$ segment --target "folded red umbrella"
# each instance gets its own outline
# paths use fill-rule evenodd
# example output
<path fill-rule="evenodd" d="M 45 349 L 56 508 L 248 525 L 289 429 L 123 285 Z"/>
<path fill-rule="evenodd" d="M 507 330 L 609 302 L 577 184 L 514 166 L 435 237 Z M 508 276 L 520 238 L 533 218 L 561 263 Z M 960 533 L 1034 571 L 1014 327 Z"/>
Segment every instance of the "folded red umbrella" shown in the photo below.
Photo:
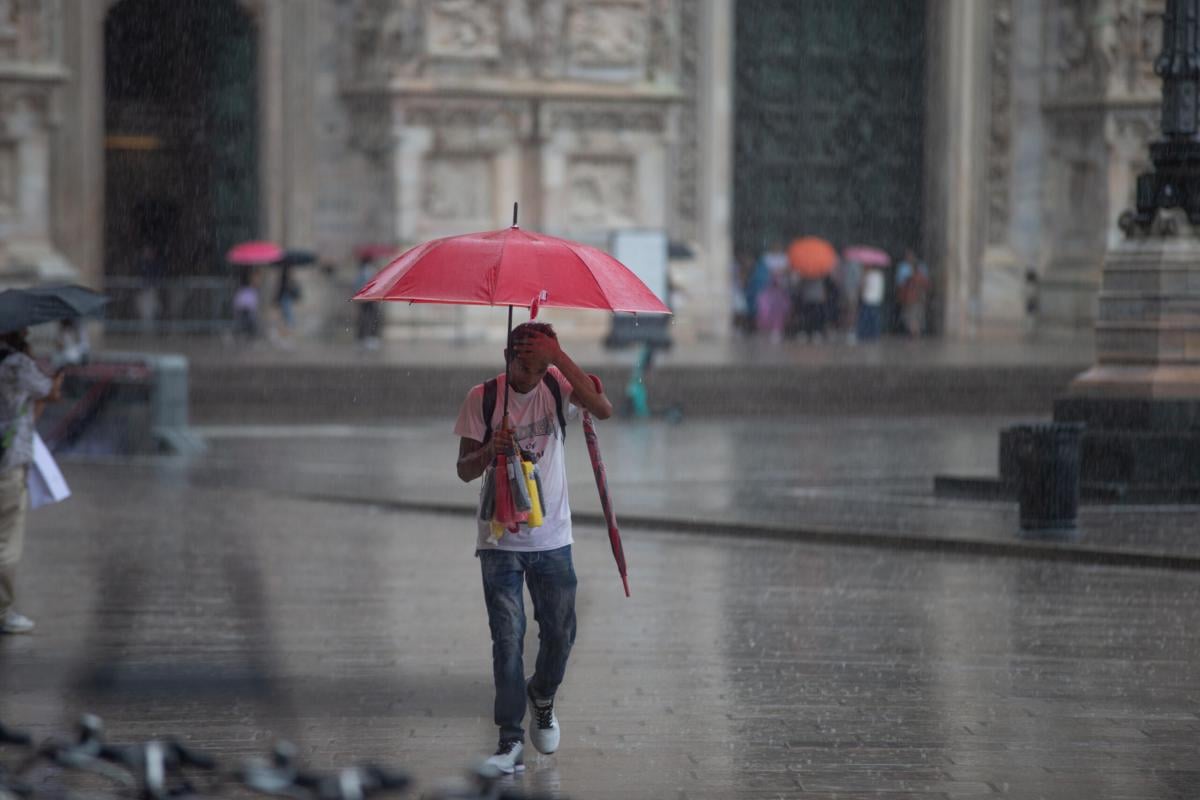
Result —
<path fill-rule="evenodd" d="M 594 424 L 589 412 L 585 410 L 582 413 L 582 423 L 586 442 L 603 512 L 608 530 L 611 549 L 619 571 L 626 597 L 630 596 L 625 555 L 608 488 L 606 471 L 600 451 Z M 603 390 L 601 383 L 597 376 L 590 376 L 598 392 Z"/>

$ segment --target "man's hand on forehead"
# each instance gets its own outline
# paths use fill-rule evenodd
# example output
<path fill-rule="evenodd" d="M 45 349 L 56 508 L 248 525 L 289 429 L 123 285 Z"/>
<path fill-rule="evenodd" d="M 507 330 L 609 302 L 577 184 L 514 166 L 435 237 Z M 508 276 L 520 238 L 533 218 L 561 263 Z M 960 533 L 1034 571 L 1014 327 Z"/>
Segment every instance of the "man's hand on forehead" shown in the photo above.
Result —
<path fill-rule="evenodd" d="M 514 340 L 514 350 L 517 357 L 522 359 L 529 363 L 543 362 L 553 364 L 561 352 L 557 340 L 538 331 L 524 331 L 520 337 Z"/>

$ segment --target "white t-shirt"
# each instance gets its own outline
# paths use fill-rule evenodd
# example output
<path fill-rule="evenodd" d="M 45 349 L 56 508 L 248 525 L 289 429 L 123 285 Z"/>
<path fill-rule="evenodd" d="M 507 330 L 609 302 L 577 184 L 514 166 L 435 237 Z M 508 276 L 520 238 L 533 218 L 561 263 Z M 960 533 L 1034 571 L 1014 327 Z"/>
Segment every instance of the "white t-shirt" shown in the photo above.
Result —
<path fill-rule="evenodd" d="M 555 549 L 573 543 L 563 441 L 552 391 L 540 380 L 536 387 L 526 394 L 510 391 L 507 407 L 515 430 L 515 439 L 520 447 L 536 454 L 545 511 L 543 525 L 532 529 L 523 524 L 517 532 L 506 531 L 496 544 L 487 541 L 491 534 L 489 521 L 478 520 L 477 549 L 494 549 L 518 551 L 535 551 Z M 457 436 L 482 442 L 485 431 L 482 415 L 484 384 L 478 384 L 469 391 L 461 407 L 454 429 Z M 569 381 L 552 366 L 548 372 L 560 385 L 565 417 L 569 422 L 579 418 L 579 410 L 568 401 L 573 390 Z M 500 428 L 504 411 L 505 375 L 497 377 L 497 396 L 492 418 L 492 432 Z"/>
<path fill-rule="evenodd" d="M 863 277 L 862 292 L 862 304 L 874 306 L 882 304 L 884 298 L 885 288 L 885 282 L 882 272 L 878 269 L 868 269 Z"/>

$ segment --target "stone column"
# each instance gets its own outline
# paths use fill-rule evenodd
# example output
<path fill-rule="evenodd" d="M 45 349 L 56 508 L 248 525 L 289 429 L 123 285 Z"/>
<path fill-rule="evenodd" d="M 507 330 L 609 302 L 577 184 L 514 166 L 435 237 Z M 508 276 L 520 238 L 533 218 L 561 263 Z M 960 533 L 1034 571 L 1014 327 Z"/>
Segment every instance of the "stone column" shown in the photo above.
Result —
<path fill-rule="evenodd" d="M 54 113 L 54 94 L 68 76 L 61 63 L 57 35 L 61 12 L 58 2 L 24 3 L 0 2 L 0 283 L 23 284 L 56 280 L 75 280 L 76 272 L 58 250 L 52 239 L 52 137 L 58 121 Z"/>
<path fill-rule="evenodd" d="M 936 292 L 943 331 L 952 335 L 974 335 L 980 316 L 981 266 L 984 238 L 986 165 L 978 154 L 987 152 L 988 78 L 990 11 L 988 4 L 958 0 L 931 0 L 928 9 L 929 58 L 927 63 L 926 168 L 925 253 L 939 279 Z"/>
<path fill-rule="evenodd" d="M 699 61 L 699 84 L 704 90 L 699 107 L 700 127 L 699 239 L 704 252 L 704 295 L 698 298 L 700 309 L 691 315 L 699 336 L 713 338 L 729 338 L 733 318 L 729 311 L 730 265 L 732 260 L 733 122 L 732 99 L 735 19 L 732 0 L 708 0 L 704 5 L 701 33 L 705 54 Z"/>
<path fill-rule="evenodd" d="M 992 5 L 990 119 L 988 129 L 986 236 L 981 285 L 981 315 L 984 326 L 1019 327 L 1025 320 L 1025 271 L 1040 264 L 1041 212 L 1041 190 L 1044 140 L 1041 101 L 1041 79 L 1043 43 L 1041 0 L 996 0 Z"/>
<path fill-rule="evenodd" d="M 80 281 L 92 286 L 102 286 L 104 277 L 104 153 L 103 20 L 107 10 L 106 4 L 82 0 L 64 0 L 60 25 L 64 62 L 69 75 L 59 95 L 59 114 L 62 122 L 55 132 L 53 184 L 54 236 L 68 261 L 80 271 Z"/>

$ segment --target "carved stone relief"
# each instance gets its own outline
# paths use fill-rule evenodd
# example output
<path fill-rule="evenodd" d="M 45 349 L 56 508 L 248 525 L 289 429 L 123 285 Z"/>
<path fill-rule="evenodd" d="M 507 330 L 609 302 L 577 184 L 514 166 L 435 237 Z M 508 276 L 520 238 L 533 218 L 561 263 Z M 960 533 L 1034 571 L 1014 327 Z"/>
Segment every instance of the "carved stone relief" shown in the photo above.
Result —
<path fill-rule="evenodd" d="M 442 154 L 429 156 L 424 163 L 425 181 L 422 205 L 423 214 L 429 219 L 435 221 L 452 221 L 486 219 L 490 216 L 492 201 L 492 171 L 490 159 L 484 155 L 468 154 Z"/>
<path fill-rule="evenodd" d="M 600 2 L 578 3 L 573 6 L 568 20 L 567 39 L 573 71 L 583 73 L 614 70 L 643 74 L 647 63 L 648 39 L 647 33 L 648 21 L 647 8 L 643 2 L 625 0 L 625 2 Z"/>
<path fill-rule="evenodd" d="M 530 113 L 529 105 L 519 101 L 499 100 L 490 100 L 451 104 L 443 102 L 415 104 L 411 103 L 406 105 L 403 112 L 403 125 L 425 127 L 439 130 L 462 129 L 497 132 L 515 130 L 520 124 L 522 118 Z"/>
<path fill-rule="evenodd" d="M 658 104 L 557 104 L 550 109 L 548 116 L 550 130 L 566 129 L 584 132 L 595 131 L 665 133 L 669 122 L 669 111 L 664 105 Z"/>
<path fill-rule="evenodd" d="M 1153 62 L 1162 46 L 1162 23 L 1165 0 L 1104 0 L 1096 22 L 1098 49 L 1109 83 L 1110 92 L 1120 95 L 1137 95 L 1156 94 L 1160 81 L 1153 73 Z"/>
<path fill-rule="evenodd" d="M 637 195 L 635 164 L 633 158 L 578 156 L 570 159 L 568 166 L 569 207 L 568 220 L 572 226 L 593 228 L 622 227 L 635 224 L 637 217 L 635 199 Z"/>
<path fill-rule="evenodd" d="M 995 0 L 993 7 L 991 114 L 988 166 L 988 244 L 1004 244 L 1007 239 L 1010 214 L 1012 147 L 1012 51 L 1013 33 L 1012 0 Z"/>
<path fill-rule="evenodd" d="M 500 10 L 498 0 L 431 0 L 427 8 L 427 14 L 425 22 L 427 51 L 431 56 L 473 60 L 495 58 L 501 54 L 500 33 L 501 29 Z"/>
<path fill-rule="evenodd" d="M 1052 144 L 1048 159 L 1048 211 L 1050 215 L 1054 249 L 1058 254 L 1079 257 L 1091 255 L 1098 256 L 1103 250 L 1106 232 L 1109 224 L 1108 170 L 1103 113 L 1097 112 L 1060 113 L 1051 120 L 1050 128 Z"/>
<path fill-rule="evenodd" d="M 1153 61 L 1161 48 L 1162 19 L 1165 0 L 1054 0 L 1047 8 L 1046 22 L 1049 33 L 1046 52 L 1048 59 L 1049 95 L 1052 100 L 1076 101 L 1109 96 L 1125 97 L 1157 94 L 1159 82 L 1153 71 Z"/>
<path fill-rule="evenodd" d="M 424 49 L 424 17 L 421 0 L 356 0 L 351 19 L 352 32 L 347 41 L 350 50 L 344 57 L 348 82 L 352 84 L 377 84 L 398 75 L 420 73 Z"/>
<path fill-rule="evenodd" d="M 1049 95 L 1054 98 L 1080 99 L 1104 93 L 1109 68 L 1098 39 L 1096 21 L 1100 16 L 1102 0 L 1055 0 L 1047 8 L 1049 35 L 1046 51 L 1049 59 L 1051 85 Z"/>
<path fill-rule="evenodd" d="M 678 49 L 679 49 L 678 83 L 685 100 L 678 106 L 678 132 L 674 152 L 674 209 L 672 227 L 674 234 L 688 240 L 694 240 L 698 237 L 699 223 L 700 148 L 699 135 L 699 70 L 701 53 L 700 22 L 702 11 L 699 0 L 680 0 Z"/>

